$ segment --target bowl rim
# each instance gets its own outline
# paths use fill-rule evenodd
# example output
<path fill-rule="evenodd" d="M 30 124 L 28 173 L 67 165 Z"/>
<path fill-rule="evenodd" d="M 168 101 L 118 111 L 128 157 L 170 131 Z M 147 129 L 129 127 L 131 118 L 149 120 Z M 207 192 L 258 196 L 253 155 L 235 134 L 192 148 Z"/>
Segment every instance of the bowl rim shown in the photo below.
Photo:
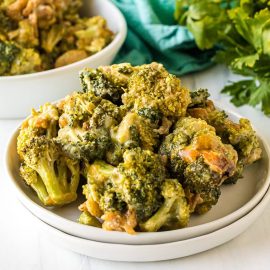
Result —
<path fill-rule="evenodd" d="M 214 227 L 227 220 L 232 220 L 226 224 L 228 225 L 239 219 L 244 215 L 238 216 L 239 214 L 249 208 L 245 213 L 246 214 L 249 212 L 259 203 L 266 193 L 270 186 L 270 146 L 264 136 L 255 128 L 254 129 L 266 153 L 268 160 L 267 174 L 265 176 L 265 182 L 261 188 L 257 191 L 249 201 L 236 210 L 218 219 L 198 225 L 174 230 L 154 232 L 137 232 L 136 235 L 138 242 L 139 238 L 145 242 L 144 236 L 149 236 L 149 241 L 151 241 L 152 237 L 158 236 L 162 236 L 165 238 L 169 238 L 181 231 L 194 234 L 198 230 L 205 230 L 209 232 L 208 227 Z M 13 176 L 12 172 L 9 165 L 9 152 L 12 147 L 12 143 L 16 142 L 20 126 L 22 122 L 21 120 L 19 126 L 15 129 L 6 145 L 5 158 L 5 169 L 9 177 L 9 181 L 12 185 L 16 193 L 18 198 L 28 210 L 36 216 L 35 211 L 41 212 L 41 216 L 49 216 L 50 218 L 59 220 L 59 223 L 64 222 L 70 228 L 69 231 L 58 229 L 73 236 L 88 239 L 79 235 L 70 233 L 75 228 L 75 232 L 86 225 L 80 224 L 74 221 L 68 219 L 50 211 L 49 209 L 38 204 L 29 197 L 27 195 L 20 187 L 18 182 Z M 116 243 L 111 240 L 104 241 L 88 238 L 89 240 L 98 241 L 106 243 L 127 244 L 127 241 L 135 239 L 133 238 L 135 237 L 124 232 L 112 231 L 107 231 L 100 228 L 90 226 L 86 226 L 89 231 L 89 235 L 97 235 L 102 233 L 104 238 L 112 236 L 114 239 L 118 239 Z M 223 107 L 229 115 L 238 119 L 243 117 L 239 114 L 234 112 L 229 109 Z M 181 239 L 181 241 L 207 234 L 207 232 L 200 234 L 196 234 L 196 236 Z M 220 102 L 215 102 L 216 108 L 221 109 Z M 46 223 L 49 223 L 39 216 L 37 217 Z M 249 207 L 255 200 L 256 202 L 253 207 Z M 48 225 L 56 228 L 53 223 Z M 165 243 L 165 241 L 155 243 L 160 244 Z M 124 240 L 118 240 L 123 236 L 124 236 Z M 135 245 L 144 245 L 142 244 L 132 243 Z"/>
<path fill-rule="evenodd" d="M 34 79 L 38 77 L 42 78 L 48 75 L 56 75 L 61 72 L 78 67 L 84 64 L 87 64 L 90 60 L 93 61 L 108 54 L 115 48 L 120 47 L 124 42 L 126 38 L 127 32 L 127 24 L 125 19 L 118 7 L 108 0 L 92 0 L 95 1 L 103 1 L 105 5 L 109 5 L 106 7 L 113 11 L 116 15 L 116 21 L 119 29 L 115 34 L 114 38 L 111 43 L 110 43 L 100 51 L 86 58 L 64 66 L 43 71 L 26 74 L 14 75 L 0 76 L 0 83 L 12 80 L 29 79 Z"/>

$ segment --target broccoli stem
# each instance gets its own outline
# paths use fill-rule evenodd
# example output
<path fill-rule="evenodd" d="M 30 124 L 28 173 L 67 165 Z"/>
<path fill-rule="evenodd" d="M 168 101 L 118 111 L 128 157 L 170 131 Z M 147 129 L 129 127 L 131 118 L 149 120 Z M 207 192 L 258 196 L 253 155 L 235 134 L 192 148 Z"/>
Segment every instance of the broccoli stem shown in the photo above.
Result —
<path fill-rule="evenodd" d="M 68 185 L 66 178 L 61 176 L 57 176 L 55 172 L 54 163 L 54 161 L 48 162 L 47 160 L 43 160 L 39 165 L 37 169 L 37 170 L 45 185 L 49 195 L 53 202 L 60 205 L 65 204 L 72 201 L 76 199 L 77 195 L 75 192 L 66 192 L 66 194 L 64 188 L 63 190 L 63 186 L 67 187 Z"/>
<path fill-rule="evenodd" d="M 70 171 L 71 172 L 71 176 L 70 187 L 69 185 L 70 192 L 72 192 L 76 193 L 79 184 L 80 178 L 80 174 L 78 172 L 80 171 L 80 167 L 78 163 L 68 159 L 67 161 L 66 159 L 66 165 Z"/>
<path fill-rule="evenodd" d="M 52 201 L 47 192 L 46 187 L 40 177 L 41 176 L 37 176 L 37 178 L 36 182 L 31 183 L 31 187 L 34 189 L 37 194 L 39 199 L 41 200 L 44 205 L 51 205 L 52 203 Z"/>
<path fill-rule="evenodd" d="M 60 159 L 61 160 L 58 160 L 56 164 L 57 164 L 57 169 L 58 169 L 57 173 L 58 175 L 58 179 L 60 183 L 61 188 L 63 192 L 68 192 L 69 190 L 68 186 L 67 179 L 68 178 L 66 165 L 64 161 Z"/>
<path fill-rule="evenodd" d="M 145 222 L 141 224 L 140 223 L 140 228 L 144 231 L 151 232 L 155 232 L 159 230 L 162 226 L 166 225 L 167 222 L 170 218 L 172 214 L 171 213 L 171 209 L 176 199 L 177 198 L 168 198 L 154 215 Z"/>
<path fill-rule="evenodd" d="M 102 226 L 100 222 L 99 223 L 98 219 L 93 216 L 88 212 L 86 211 L 84 211 L 80 216 L 78 220 L 78 222 L 82 224 L 96 227 L 101 228 Z"/>
<path fill-rule="evenodd" d="M 102 161 L 96 161 L 91 165 L 86 164 L 86 168 L 87 178 L 89 178 L 90 182 L 92 178 L 94 181 L 98 181 L 103 182 L 112 176 L 113 173 L 115 169 L 115 167 Z"/>

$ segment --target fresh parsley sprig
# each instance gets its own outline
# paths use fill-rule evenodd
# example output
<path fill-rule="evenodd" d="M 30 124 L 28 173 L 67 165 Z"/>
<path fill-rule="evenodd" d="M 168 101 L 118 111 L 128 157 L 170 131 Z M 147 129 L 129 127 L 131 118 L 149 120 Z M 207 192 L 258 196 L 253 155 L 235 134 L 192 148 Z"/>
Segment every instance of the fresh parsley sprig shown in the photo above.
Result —
<path fill-rule="evenodd" d="M 185 25 L 194 36 L 197 46 L 202 50 L 217 48 L 217 52 L 214 61 L 226 64 L 233 72 L 241 75 L 248 76 L 250 79 L 232 83 L 224 88 L 222 92 L 230 94 L 232 97 L 231 101 L 237 106 L 248 104 L 252 106 L 261 106 L 262 111 L 266 114 L 270 116 L 270 0 L 177 0 L 176 5 L 175 18 L 180 24 Z"/>

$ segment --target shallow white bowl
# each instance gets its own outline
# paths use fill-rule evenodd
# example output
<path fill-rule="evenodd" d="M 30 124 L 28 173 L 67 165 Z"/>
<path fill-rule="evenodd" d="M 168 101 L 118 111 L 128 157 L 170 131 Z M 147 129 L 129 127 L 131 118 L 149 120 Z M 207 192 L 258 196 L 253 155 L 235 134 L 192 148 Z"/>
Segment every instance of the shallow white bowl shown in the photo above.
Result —
<path fill-rule="evenodd" d="M 41 221 L 37 218 L 33 219 L 51 241 L 60 246 L 69 250 L 88 256 L 100 259 L 118 261 L 141 262 L 160 261 L 184 257 L 202 252 L 211 249 L 231 240 L 243 232 L 254 222 L 258 219 L 269 202 L 270 198 L 270 190 L 268 190 L 260 202 L 247 214 L 233 223 L 220 229 L 205 235 L 185 240 L 172 242 L 163 244 L 149 245 L 129 245 L 104 243 L 88 240 L 67 234 Z"/>
<path fill-rule="evenodd" d="M 38 108 L 38 107 L 46 102 L 57 100 L 73 91 L 81 89 L 78 75 L 79 71 L 85 67 L 89 67 L 96 68 L 102 65 L 110 65 L 123 43 L 126 37 L 127 29 L 126 22 L 123 16 L 116 6 L 115 6 L 108 0 L 84 0 L 83 12 L 82 13 L 87 16 L 100 15 L 104 17 L 107 21 L 109 28 L 116 34 L 113 40 L 109 45 L 99 52 L 85 59 L 69 65 L 62 67 L 46 71 L 31 74 L 12 76 L 0 76 L 0 118 L 20 118 L 25 117 L 29 114 L 32 107 Z"/>
<path fill-rule="evenodd" d="M 110 232 L 97 228 L 80 224 L 76 222 L 81 212 L 76 208 L 84 199 L 81 195 L 76 202 L 61 208 L 47 208 L 42 205 L 33 191 L 29 186 L 26 186 L 19 175 L 19 162 L 16 150 L 16 141 L 19 130 L 16 130 L 10 140 L 7 148 L 6 157 L 6 165 L 7 171 L 10 177 L 9 182 L 13 184 L 14 189 L 20 201 L 36 216 L 48 224 L 62 231 L 72 235 L 91 240 L 108 243 L 129 244 L 135 245 L 150 244 L 159 244 L 188 239 L 209 233 L 231 224 L 246 214 L 259 203 L 267 190 L 270 182 L 269 161 L 270 154 L 269 147 L 261 137 L 260 138 L 263 151 L 263 158 L 259 161 L 246 169 L 244 173 L 244 177 L 238 181 L 236 185 L 228 185 L 222 186 L 222 194 L 217 205 L 212 208 L 208 213 L 200 216 L 192 215 L 189 227 L 181 229 L 170 231 L 150 233 L 139 233 L 134 236 L 126 233 L 118 232 Z M 231 112 L 227 112 L 230 117 L 234 120 L 238 120 L 240 116 Z"/>

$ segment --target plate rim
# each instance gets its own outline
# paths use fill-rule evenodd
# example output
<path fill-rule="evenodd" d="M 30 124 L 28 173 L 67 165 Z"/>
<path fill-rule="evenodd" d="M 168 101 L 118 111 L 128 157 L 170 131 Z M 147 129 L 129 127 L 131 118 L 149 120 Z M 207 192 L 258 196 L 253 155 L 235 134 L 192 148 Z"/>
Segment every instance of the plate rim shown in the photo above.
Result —
<path fill-rule="evenodd" d="M 102 249 L 109 247 L 113 250 L 118 250 L 121 248 L 126 251 L 133 255 L 118 257 L 122 255 L 114 255 L 110 254 L 105 256 L 103 255 L 99 256 L 90 256 L 88 249 L 84 252 L 79 251 L 78 248 L 74 248 L 74 245 L 64 244 L 63 242 L 56 239 L 50 239 L 59 245 L 74 252 L 95 258 L 106 260 L 134 262 L 141 262 L 162 261 L 184 257 L 200 253 L 214 248 L 230 241 L 248 229 L 252 224 L 256 222 L 258 217 L 262 214 L 269 203 L 270 199 L 270 186 L 260 202 L 248 213 L 239 219 L 224 227 L 209 233 L 188 239 L 165 243 L 158 244 L 136 245 L 128 244 L 106 243 L 82 238 L 77 236 L 71 235 L 56 228 L 39 219 L 36 215 L 31 212 L 26 206 L 22 204 L 26 211 L 34 218 L 38 225 L 53 234 L 61 235 L 61 238 L 67 239 L 76 243 L 81 242 L 85 245 L 89 244 L 93 245 L 97 245 Z M 158 250 L 163 248 L 167 250 L 168 248 L 176 250 L 177 249 L 184 254 L 178 255 L 172 254 L 168 255 L 162 254 L 162 258 L 155 258 L 157 255 L 151 250 L 156 249 Z M 189 248 L 183 252 L 183 250 L 179 250 L 179 245 L 184 246 L 187 244 L 197 243 L 199 241 L 203 241 L 206 243 L 206 247 L 193 249 Z M 150 258 L 146 257 L 138 257 L 136 253 L 140 249 L 146 249 L 142 253 L 149 255 L 148 251 L 150 248 L 153 255 Z M 222 234 L 226 236 L 225 238 L 221 239 Z M 245 224 L 242 226 L 237 229 L 241 224 Z M 129 258 L 133 256 L 133 260 Z M 209 240 L 210 237 L 211 241 L 204 241 Z M 104 252 L 100 253 L 104 254 Z"/>

